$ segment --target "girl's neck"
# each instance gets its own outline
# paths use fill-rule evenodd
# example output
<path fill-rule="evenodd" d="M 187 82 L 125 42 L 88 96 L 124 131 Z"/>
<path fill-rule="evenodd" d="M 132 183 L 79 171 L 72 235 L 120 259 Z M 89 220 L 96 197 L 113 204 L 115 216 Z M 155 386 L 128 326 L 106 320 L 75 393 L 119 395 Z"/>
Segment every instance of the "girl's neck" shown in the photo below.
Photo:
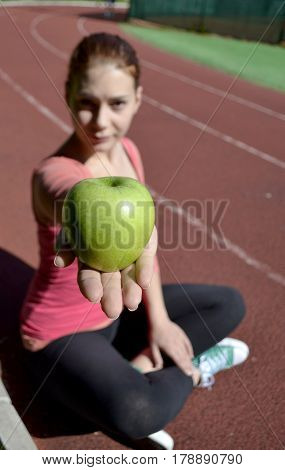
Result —
<path fill-rule="evenodd" d="M 83 164 L 87 164 L 89 162 L 99 160 L 107 161 L 112 164 L 116 161 L 116 155 L 118 152 L 120 145 L 119 143 L 114 146 L 109 153 L 97 152 L 90 148 L 84 146 L 80 140 L 79 140 L 74 132 L 54 154 L 67 157 L 79 161 Z"/>

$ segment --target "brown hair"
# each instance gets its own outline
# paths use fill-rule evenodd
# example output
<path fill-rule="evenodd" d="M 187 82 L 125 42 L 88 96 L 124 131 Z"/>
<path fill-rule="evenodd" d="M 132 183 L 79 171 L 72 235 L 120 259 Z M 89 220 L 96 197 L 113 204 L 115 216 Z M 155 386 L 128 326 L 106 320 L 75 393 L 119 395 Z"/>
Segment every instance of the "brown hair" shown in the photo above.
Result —
<path fill-rule="evenodd" d="M 127 68 L 129 73 L 133 76 L 136 89 L 139 85 L 140 73 L 140 66 L 136 52 L 130 44 L 119 36 L 106 33 L 95 33 L 85 37 L 77 46 L 73 52 L 70 59 L 67 79 L 65 85 L 65 93 L 67 102 L 69 103 L 70 95 L 74 78 L 83 74 L 88 67 L 93 61 L 100 60 L 107 62 L 112 62 L 120 68 Z"/>

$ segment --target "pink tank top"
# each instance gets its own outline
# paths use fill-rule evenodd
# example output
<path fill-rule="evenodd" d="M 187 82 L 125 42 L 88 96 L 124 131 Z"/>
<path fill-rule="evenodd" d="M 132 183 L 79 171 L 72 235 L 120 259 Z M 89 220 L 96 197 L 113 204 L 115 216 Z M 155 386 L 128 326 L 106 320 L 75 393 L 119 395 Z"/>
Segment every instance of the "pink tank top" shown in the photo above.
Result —
<path fill-rule="evenodd" d="M 111 324 L 113 320 L 108 318 L 101 308 L 101 304 L 92 304 L 81 294 L 77 282 L 77 259 L 69 266 L 65 268 L 57 268 L 54 264 L 55 253 L 54 248 L 55 239 L 60 229 L 60 225 L 43 225 L 37 221 L 37 231 L 40 253 L 40 264 L 31 282 L 20 313 L 20 330 L 24 347 L 32 351 L 41 349 L 54 339 L 73 333 L 104 328 Z M 55 198 L 82 179 L 92 177 L 87 167 L 78 161 L 65 157 L 50 157 L 42 160 L 36 169 L 41 172 L 43 180 Z M 122 144 L 136 172 L 140 182 L 145 183 L 143 167 L 136 147 L 130 139 L 122 138 Z M 155 259 L 155 271 L 159 269 L 157 259 Z"/>

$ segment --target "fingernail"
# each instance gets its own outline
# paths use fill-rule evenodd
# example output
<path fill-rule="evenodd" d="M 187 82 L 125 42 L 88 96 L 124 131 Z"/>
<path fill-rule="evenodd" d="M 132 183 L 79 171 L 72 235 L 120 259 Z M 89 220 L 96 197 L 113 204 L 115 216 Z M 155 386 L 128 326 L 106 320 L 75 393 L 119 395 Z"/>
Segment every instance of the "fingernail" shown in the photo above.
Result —
<path fill-rule="evenodd" d="M 132 309 L 130 308 L 127 309 L 132 312 L 133 311 L 137 310 L 138 306 L 138 304 L 136 307 Z"/>
<path fill-rule="evenodd" d="M 188 376 L 192 376 L 192 370 L 186 370 L 186 375 Z"/>
<path fill-rule="evenodd" d="M 61 258 L 57 256 L 55 256 L 54 261 L 54 265 L 57 267 L 64 267 L 64 264 Z"/>
<path fill-rule="evenodd" d="M 148 284 L 144 287 L 142 288 L 144 289 L 148 289 L 150 287 L 150 283 Z"/>

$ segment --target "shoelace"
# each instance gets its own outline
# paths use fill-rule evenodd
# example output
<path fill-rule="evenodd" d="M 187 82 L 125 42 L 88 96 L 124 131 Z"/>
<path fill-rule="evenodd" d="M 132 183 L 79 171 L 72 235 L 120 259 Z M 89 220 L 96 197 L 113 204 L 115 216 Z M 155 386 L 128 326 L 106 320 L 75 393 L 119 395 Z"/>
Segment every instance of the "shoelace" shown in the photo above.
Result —
<path fill-rule="evenodd" d="M 208 388 L 208 390 L 211 390 L 214 383 L 215 383 L 215 379 L 213 374 L 227 366 L 227 357 L 224 351 L 215 352 L 212 358 L 210 355 L 202 355 L 200 358 L 199 368 L 201 376 L 200 382 L 197 387 L 204 388 Z"/>
<path fill-rule="evenodd" d="M 226 368 L 228 358 L 225 350 L 220 350 L 223 348 L 219 348 L 218 353 L 216 350 L 214 355 L 202 355 L 200 359 L 200 366 L 204 371 L 209 373 L 214 374 L 220 370 Z"/>
<path fill-rule="evenodd" d="M 201 374 L 201 378 L 199 384 L 196 386 L 199 388 L 206 388 L 210 391 L 215 382 L 215 379 L 213 375 L 211 375 Z"/>

